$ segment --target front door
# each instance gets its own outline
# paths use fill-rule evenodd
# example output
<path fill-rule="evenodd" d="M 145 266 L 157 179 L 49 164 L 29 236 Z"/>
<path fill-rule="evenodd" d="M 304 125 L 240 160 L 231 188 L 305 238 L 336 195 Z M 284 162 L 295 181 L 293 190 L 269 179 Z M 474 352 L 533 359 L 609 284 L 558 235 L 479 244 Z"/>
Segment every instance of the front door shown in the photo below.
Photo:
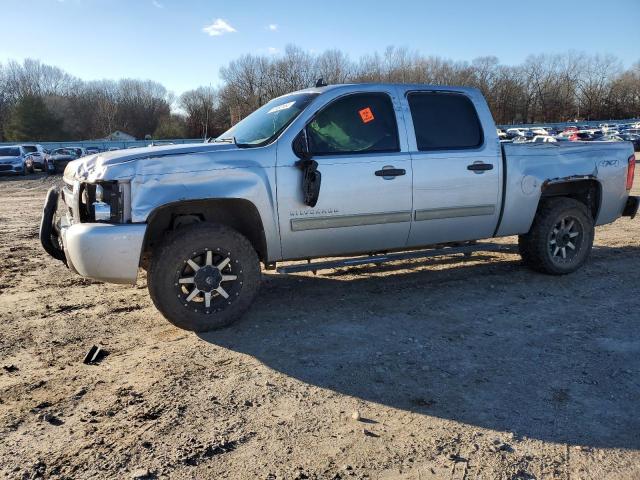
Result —
<path fill-rule="evenodd" d="M 405 247 L 410 228 L 412 201 L 411 193 L 412 185 L 411 158 L 407 151 L 401 151 L 396 112 L 400 110 L 394 89 L 387 91 L 354 93 L 339 97 L 320 110 L 307 124 L 306 131 L 310 150 L 321 174 L 321 187 L 317 203 L 313 208 L 304 203 L 301 186 L 302 171 L 293 164 L 298 160 L 289 144 L 278 149 L 277 184 L 278 210 L 283 259 L 293 259 L 372 252 Z"/>

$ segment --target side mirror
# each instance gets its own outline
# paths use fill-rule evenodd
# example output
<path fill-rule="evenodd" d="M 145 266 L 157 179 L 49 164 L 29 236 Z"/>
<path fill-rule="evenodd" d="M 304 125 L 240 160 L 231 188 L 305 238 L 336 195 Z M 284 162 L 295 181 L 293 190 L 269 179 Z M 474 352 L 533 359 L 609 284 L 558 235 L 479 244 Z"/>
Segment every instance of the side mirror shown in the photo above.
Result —
<path fill-rule="evenodd" d="M 310 160 L 312 156 L 309 150 L 308 142 L 306 133 L 306 129 L 303 129 L 295 138 L 292 144 L 292 148 L 295 155 L 302 160 Z"/>

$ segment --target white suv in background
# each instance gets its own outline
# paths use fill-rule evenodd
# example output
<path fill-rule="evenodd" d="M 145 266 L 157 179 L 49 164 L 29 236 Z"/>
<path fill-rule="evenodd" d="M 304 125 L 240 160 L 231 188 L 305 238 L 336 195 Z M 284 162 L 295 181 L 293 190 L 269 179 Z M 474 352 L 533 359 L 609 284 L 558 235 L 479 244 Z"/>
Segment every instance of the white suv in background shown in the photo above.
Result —
<path fill-rule="evenodd" d="M 48 156 L 41 144 L 23 144 L 22 147 L 26 154 L 31 158 L 32 162 L 30 173 L 33 173 L 35 167 L 45 172 L 48 171 Z"/>

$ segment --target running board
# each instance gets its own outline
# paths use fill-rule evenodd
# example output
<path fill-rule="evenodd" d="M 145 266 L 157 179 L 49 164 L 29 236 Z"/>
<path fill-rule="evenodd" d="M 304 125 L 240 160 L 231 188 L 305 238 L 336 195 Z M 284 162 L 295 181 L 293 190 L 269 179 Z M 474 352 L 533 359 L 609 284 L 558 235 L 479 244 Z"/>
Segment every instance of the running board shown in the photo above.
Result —
<path fill-rule="evenodd" d="M 310 271 L 314 271 L 337 268 L 369 264 L 375 264 L 401 260 L 442 256 L 461 254 L 468 255 L 475 252 L 488 252 L 517 253 L 518 249 L 515 245 L 511 245 L 488 243 L 478 243 L 478 244 L 413 251 L 383 254 L 319 262 L 311 262 L 304 264 L 296 264 L 279 267 L 275 270 L 281 274 L 286 274 Z"/>

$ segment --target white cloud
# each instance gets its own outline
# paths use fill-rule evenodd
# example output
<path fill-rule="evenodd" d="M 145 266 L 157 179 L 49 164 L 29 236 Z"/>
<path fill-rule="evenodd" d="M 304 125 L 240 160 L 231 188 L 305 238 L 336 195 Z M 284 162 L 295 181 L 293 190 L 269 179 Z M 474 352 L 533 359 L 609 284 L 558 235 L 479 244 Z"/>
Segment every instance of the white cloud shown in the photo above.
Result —
<path fill-rule="evenodd" d="M 212 24 L 204 27 L 202 30 L 205 33 L 211 36 L 220 36 L 226 33 L 236 32 L 236 29 L 231 26 L 228 22 L 220 18 L 214 20 Z"/>
<path fill-rule="evenodd" d="M 273 47 L 269 47 L 268 46 L 267 51 L 270 55 L 275 55 L 279 53 L 281 51 L 277 48 Z"/>
<path fill-rule="evenodd" d="M 152 2 L 153 6 L 159 9 L 163 9 L 164 7 L 164 5 L 157 0 L 152 0 Z"/>
<path fill-rule="evenodd" d="M 278 25 L 276 24 L 269 24 L 266 28 L 270 31 L 277 31 L 278 29 Z"/>

